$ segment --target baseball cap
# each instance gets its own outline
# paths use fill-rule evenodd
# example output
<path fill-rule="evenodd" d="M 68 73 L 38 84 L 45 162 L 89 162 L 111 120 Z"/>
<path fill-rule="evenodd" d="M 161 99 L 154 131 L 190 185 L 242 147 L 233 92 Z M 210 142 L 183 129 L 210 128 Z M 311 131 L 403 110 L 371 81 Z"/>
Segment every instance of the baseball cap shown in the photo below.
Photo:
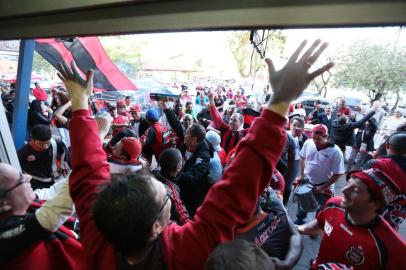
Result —
<path fill-rule="evenodd" d="M 402 193 L 400 189 L 392 179 L 387 175 L 380 170 L 372 168 L 367 170 L 359 171 L 354 171 L 350 172 L 347 176 L 347 181 L 351 177 L 355 177 L 367 185 L 369 189 L 374 195 L 378 199 L 388 204 L 396 200 L 399 196 Z"/>
<path fill-rule="evenodd" d="M 140 155 L 142 150 L 142 146 L 140 140 L 136 138 L 132 137 L 126 137 L 121 140 L 121 141 L 124 150 L 130 157 L 130 161 L 137 161 L 139 156 Z"/>
<path fill-rule="evenodd" d="M 328 130 L 326 126 L 322 124 L 316 124 L 312 129 L 312 133 L 315 133 L 316 134 L 324 137 L 328 135 Z"/>
<path fill-rule="evenodd" d="M 130 111 L 133 112 L 141 112 L 141 105 L 137 104 L 136 104 L 132 106 L 131 105 Z"/>
<path fill-rule="evenodd" d="M 46 101 L 48 98 L 48 96 L 45 91 L 42 91 L 38 89 L 34 88 L 33 90 L 33 94 L 35 98 L 41 101 Z"/>
<path fill-rule="evenodd" d="M 107 107 L 108 112 L 109 111 L 112 111 L 116 109 L 116 106 L 115 106 L 111 104 L 110 103 Z"/>
<path fill-rule="evenodd" d="M 146 115 L 146 119 L 151 121 L 156 122 L 160 119 L 159 118 L 157 110 L 155 108 L 151 108 L 147 110 Z"/>
<path fill-rule="evenodd" d="M 118 100 L 117 103 L 117 108 L 124 107 L 126 106 L 125 101 L 123 100 Z"/>
<path fill-rule="evenodd" d="M 215 151 L 221 151 L 221 145 L 220 147 L 221 140 L 220 135 L 215 132 L 211 130 L 206 133 L 206 138 L 212 145 Z"/>

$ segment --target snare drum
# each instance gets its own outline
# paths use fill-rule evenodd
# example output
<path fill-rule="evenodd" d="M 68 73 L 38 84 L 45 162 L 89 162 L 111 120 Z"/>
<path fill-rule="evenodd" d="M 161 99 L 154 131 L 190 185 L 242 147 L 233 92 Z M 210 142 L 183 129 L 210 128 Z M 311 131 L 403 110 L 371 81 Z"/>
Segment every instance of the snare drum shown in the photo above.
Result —
<path fill-rule="evenodd" d="M 313 212 L 317 210 L 319 206 L 319 205 L 317 201 L 313 192 L 313 186 L 310 184 L 306 184 L 299 186 L 296 190 L 294 196 L 298 202 L 300 209 L 306 212 Z"/>

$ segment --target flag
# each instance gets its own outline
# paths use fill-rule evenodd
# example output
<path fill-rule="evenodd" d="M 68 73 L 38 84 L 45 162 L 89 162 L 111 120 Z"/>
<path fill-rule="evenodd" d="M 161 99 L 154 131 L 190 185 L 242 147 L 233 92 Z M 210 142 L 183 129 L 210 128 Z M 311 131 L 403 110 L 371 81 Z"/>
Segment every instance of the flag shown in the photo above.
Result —
<path fill-rule="evenodd" d="M 129 90 L 136 90 L 137 88 L 118 68 L 110 59 L 97 37 L 76 37 L 72 38 L 58 38 L 36 39 L 35 50 L 54 67 L 57 68 L 57 64 L 65 60 L 69 66 L 73 59 L 83 75 L 90 69 L 94 69 L 94 86 L 95 90 L 104 91 Z"/>

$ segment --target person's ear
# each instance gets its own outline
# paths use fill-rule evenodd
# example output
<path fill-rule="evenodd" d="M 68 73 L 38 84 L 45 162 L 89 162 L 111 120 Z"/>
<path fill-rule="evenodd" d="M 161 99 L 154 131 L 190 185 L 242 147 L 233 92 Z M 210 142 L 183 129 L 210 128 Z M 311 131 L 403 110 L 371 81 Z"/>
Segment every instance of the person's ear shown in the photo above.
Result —
<path fill-rule="evenodd" d="M 373 209 L 374 207 L 375 212 L 379 214 L 380 214 L 385 205 L 382 201 L 378 200 L 373 200 L 375 201 L 371 201 L 372 207 Z"/>
<path fill-rule="evenodd" d="M 182 165 L 182 161 L 181 159 L 179 163 L 178 161 L 177 167 L 176 170 L 177 168 L 177 173 L 181 172 L 183 166 Z"/>
<path fill-rule="evenodd" d="M 12 208 L 11 204 L 10 204 L 9 200 L 5 199 L 0 199 L 0 214 L 11 210 Z"/>
<path fill-rule="evenodd" d="M 162 227 L 158 220 L 156 220 L 152 226 L 151 231 L 150 239 L 153 240 L 157 238 L 162 231 Z"/>

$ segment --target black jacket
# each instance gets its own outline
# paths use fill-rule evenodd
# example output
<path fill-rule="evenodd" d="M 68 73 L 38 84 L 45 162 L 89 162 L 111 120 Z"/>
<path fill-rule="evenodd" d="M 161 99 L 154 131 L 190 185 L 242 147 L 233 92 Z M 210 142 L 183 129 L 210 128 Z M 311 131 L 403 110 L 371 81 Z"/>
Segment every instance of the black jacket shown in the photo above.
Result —
<path fill-rule="evenodd" d="M 143 136 L 145 132 L 149 127 L 148 123 L 147 123 L 146 119 L 142 118 L 141 117 L 139 127 L 138 134 L 135 135 L 139 138 L 141 138 L 142 134 Z M 133 120 L 129 123 L 132 125 L 134 125 L 134 121 Z"/>
<path fill-rule="evenodd" d="M 372 111 L 366 115 L 360 120 L 356 122 L 351 122 L 344 124 L 339 124 L 338 121 L 333 122 L 332 126 L 333 134 L 333 139 L 334 143 L 338 145 L 355 146 L 355 140 L 354 129 L 361 127 L 364 123 L 372 117 L 375 113 L 376 112 Z"/>
<path fill-rule="evenodd" d="M 369 151 L 373 151 L 374 149 L 374 136 L 377 130 L 377 125 L 376 120 L 372 118 L 367 121 L 368 123 L 369 121 L 369 127 L 367 127 L 365 123 L 360 127 L 356 135 L 356 147 L 359 149 L 362 143 L 366 143 L 366 150 Z"/>
<path fill-rule="evenodd" d="M 192 215 L 193 217 L 197 209 L 202 203 L 211 186 L 208 177 L 210 160 L 214 154 L 214 150 L 211 144 L 205 139 L 204 139 L 198 148 L 187 161 L 186 161 L 177 181 L 180 189 L 181 198 L 185 205 L 191 217 Z M 181 151 L 185 157 L 186 147 L 182 147 Z"/>
<path fill-rule="evenodd" d="M 210 160 L 214 155 L 214 150 L 212 145 L 205 139 L 200 144 L 198 148 L 185 163 L 181 172 L 176 182 L 180 189 L 181 198 L 185 205 L 191 217 L 194 215 L 197 209 L 201 204 L 211 186 L 208 180 L 209 166 Z M 173 130 L 182 141 L 184 141 L 184 131 L 180 122 L 173 110 L 169 109 L 163 110 L 170 125 Z M 186 146 L 183 144 L 181 147 L 182 154 L 185 158 Z"/>
<path fill-rule="evenodd" d="M 209 125 L 211 120 L 212 120 L 210 112 L 207 107 L 204 107 L 197 115 L 196 117 L 200 124 L 202 124 L 206 129 L 208 125 Z"/>
<path fill-rule="evenodd" d="M 48 127 L 51 123 L 52 119 L 52 114 L 49 114 L 48 117 L 43 114 L 42 111 L 41 105 L 41 101 L 35 99 L 31 102 L 30 107 L 28 114 L 28 124 L 31 128 L 32 127 L 38 124 L 48 125 Z"/>

